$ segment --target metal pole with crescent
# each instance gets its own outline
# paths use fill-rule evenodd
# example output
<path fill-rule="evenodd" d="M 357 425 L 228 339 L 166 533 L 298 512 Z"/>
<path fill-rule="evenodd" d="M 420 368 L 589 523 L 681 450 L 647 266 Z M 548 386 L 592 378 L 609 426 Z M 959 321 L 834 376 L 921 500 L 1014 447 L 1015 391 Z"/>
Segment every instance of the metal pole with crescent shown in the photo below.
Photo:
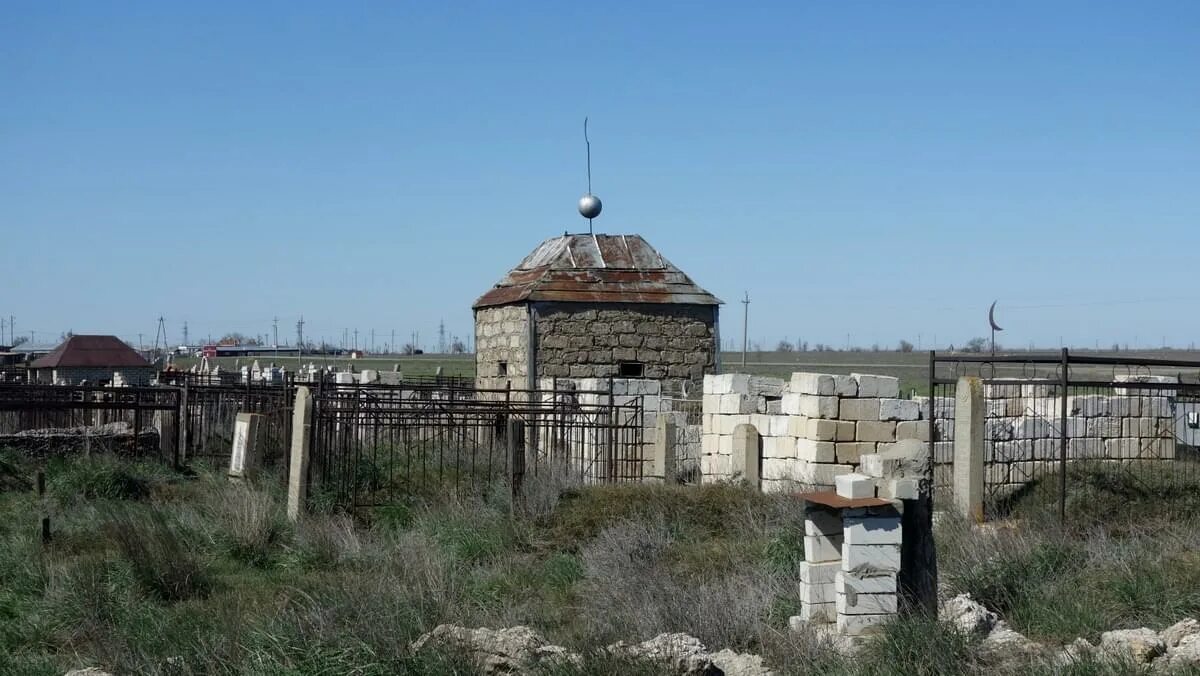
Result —
<path fill-rule="evenodd" d="M 997 324 L 994 317 L 994 311 L 998 301 L 993 301 L 989 309 L 988 317 L 991 330 L 991 355 L 995 357 L 995 333 L 999 331 L 1005 330 Z"/>

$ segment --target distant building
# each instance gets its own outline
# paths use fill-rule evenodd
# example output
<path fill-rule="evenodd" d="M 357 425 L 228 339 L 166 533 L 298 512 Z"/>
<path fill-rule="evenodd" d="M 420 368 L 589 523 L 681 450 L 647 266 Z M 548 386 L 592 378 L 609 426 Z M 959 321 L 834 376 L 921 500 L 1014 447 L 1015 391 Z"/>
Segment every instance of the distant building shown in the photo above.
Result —
<path fill-rule="evenodd" d="M 485 388 L 534 388 L 542 378 L 644 377 L 663 381 L 663 393 L 698 392 L 704 374 L 717 371 L 719 348 L 718 314 L 721 301 L 699 286 L 638 235 L 569 234 L 546 240 L 474 303 L 477 383 Z"/>
<path fill-rule="evenodd" d="M 74 384 L 107 385 L 113 383 L 115 373 L 119 373 L 127 385 L 147 385 L 154 379 L 156 368 L 135 350 L 115 336 L 107 335 L 74 335 L 47 354 L 33 361 L 29 366 L 32 381 L 45 384 Z"/>

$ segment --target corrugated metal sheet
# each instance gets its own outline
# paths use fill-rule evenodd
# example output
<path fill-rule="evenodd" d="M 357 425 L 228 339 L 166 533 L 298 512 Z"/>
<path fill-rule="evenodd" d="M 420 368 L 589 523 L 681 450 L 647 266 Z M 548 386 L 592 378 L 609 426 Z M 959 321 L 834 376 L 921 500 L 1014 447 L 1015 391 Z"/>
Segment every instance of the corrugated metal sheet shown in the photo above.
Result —
<path fill-rule="evenodd" d="M 660 303 L 718 305 L 723 302 L 697 285 L 638 235 L 575 234 L 553 238 L 543 242 L 490 290 L 478 299 L 472 307 L 479 308 L 528 301 L 595 302 L 600 303 Z"/>
<path fill-rule="evenodd" d="M 120 367 L 147 367 L 152 365 L 134 350 L 118 338 L 110 335 L 77 335 L 71 337 L 48 354 L 39 358 L 30 364 L 30 368 L 93 367 L 99 368 Z"/>

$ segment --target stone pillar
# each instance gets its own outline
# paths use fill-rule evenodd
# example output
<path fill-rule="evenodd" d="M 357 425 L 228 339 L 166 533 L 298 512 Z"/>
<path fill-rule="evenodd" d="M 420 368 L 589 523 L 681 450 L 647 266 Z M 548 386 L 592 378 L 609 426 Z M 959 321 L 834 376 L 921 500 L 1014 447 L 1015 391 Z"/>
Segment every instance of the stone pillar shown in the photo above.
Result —
<path fill-rule="evenodd" d="M 154 426 L 159 436 L 159 449 L 162 458 L 170 458 L 178 468 L 178 458 L 177 454 L 178 446 L 178 417 L 176 411 L 163 411 L 155 411 Z"/>
<path fill-rule="evenodd" d="M 309 388 L 301 385 L 297 389 L 293 412 L 293 419 L 289 473 L 287 517 L 294 522 L 298 520 L 306 507 L 309 453 L 311 444 L 312 398 Z"/>
<path fill-rule="evenodd" d="M 960 377 L 956 385 L 954 436 L 954 450 L 952 476 L 954 506 L 957 512 L 969 519 L 979 522 L 983 521 L 984 453 L 984 433 L 986 413 L 982 380 L 975 377 Z"/>
<path fill-rule="evenodd" d="M 874 507 L 842 510 L 843 547 L 840 570 L 836 573 L 834 586 L 838 633 L 850 636 L 858 636 L 875 630 L 893 618 L 898 612 L 897 578 L 901 565 L 902 529 L 900 513 L 892 506 Z"/>
<path fill-rule="evenodd" d="M 736 426 L 733 435 L 732 478 L 743 480 L 756 489 L 761 489 L 761 442 L 759 433 L 754 426 L 744 423 Z"/>
<path fill-rule="evenodd" d="M 805 503 L 805 535 L 804 539 L 805 561 L 800 563 L 800 586 L 801 608 L 799 619 L 804 622 L 831 623 L 836 619 L 836 594 L 835 585 L 836 577 L 841 568 L 843 536 L 843 522 L 839 510 L 810 502 Z"/>
<path fill-rule="evenodd" d="M 677 427 L 670 413 L 660 413 L 656 421 L 653 466 L 651 474 L 653 480 L 660 480 L 664 483 L 671 484 L 676 483 L 676 460 L 675 456 Z"/>

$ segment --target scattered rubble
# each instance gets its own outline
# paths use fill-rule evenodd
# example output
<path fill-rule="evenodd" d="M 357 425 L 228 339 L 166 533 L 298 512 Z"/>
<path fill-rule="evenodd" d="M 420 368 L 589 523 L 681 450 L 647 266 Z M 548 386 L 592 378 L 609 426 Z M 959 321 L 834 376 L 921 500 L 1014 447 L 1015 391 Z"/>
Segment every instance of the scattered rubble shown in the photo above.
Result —
<path fill-rule="evenodd" d="M 550 644 L 534 629 L 524 626 L 496 630 L 485 628 L 474 629 L 444 624 L 417 639 L 411 647 L 415 652 L 432 643 L 454 646 L 471 654 L 481 674 L 511 674 L 526 673 L 529 669 L 558 662 L 579 664 L 583 657 L 562 647 Z M 613 655 L 653 661 L 666 665 L 670 674 L 680 676 L 773 676 L 773 672 L 764 665 L 761 656 L 738 653 L 728 648 L 712 654 L 699 639 L 683 633 L 665 633 L 636 644 L 618 642 L 603 649 Z"/>

